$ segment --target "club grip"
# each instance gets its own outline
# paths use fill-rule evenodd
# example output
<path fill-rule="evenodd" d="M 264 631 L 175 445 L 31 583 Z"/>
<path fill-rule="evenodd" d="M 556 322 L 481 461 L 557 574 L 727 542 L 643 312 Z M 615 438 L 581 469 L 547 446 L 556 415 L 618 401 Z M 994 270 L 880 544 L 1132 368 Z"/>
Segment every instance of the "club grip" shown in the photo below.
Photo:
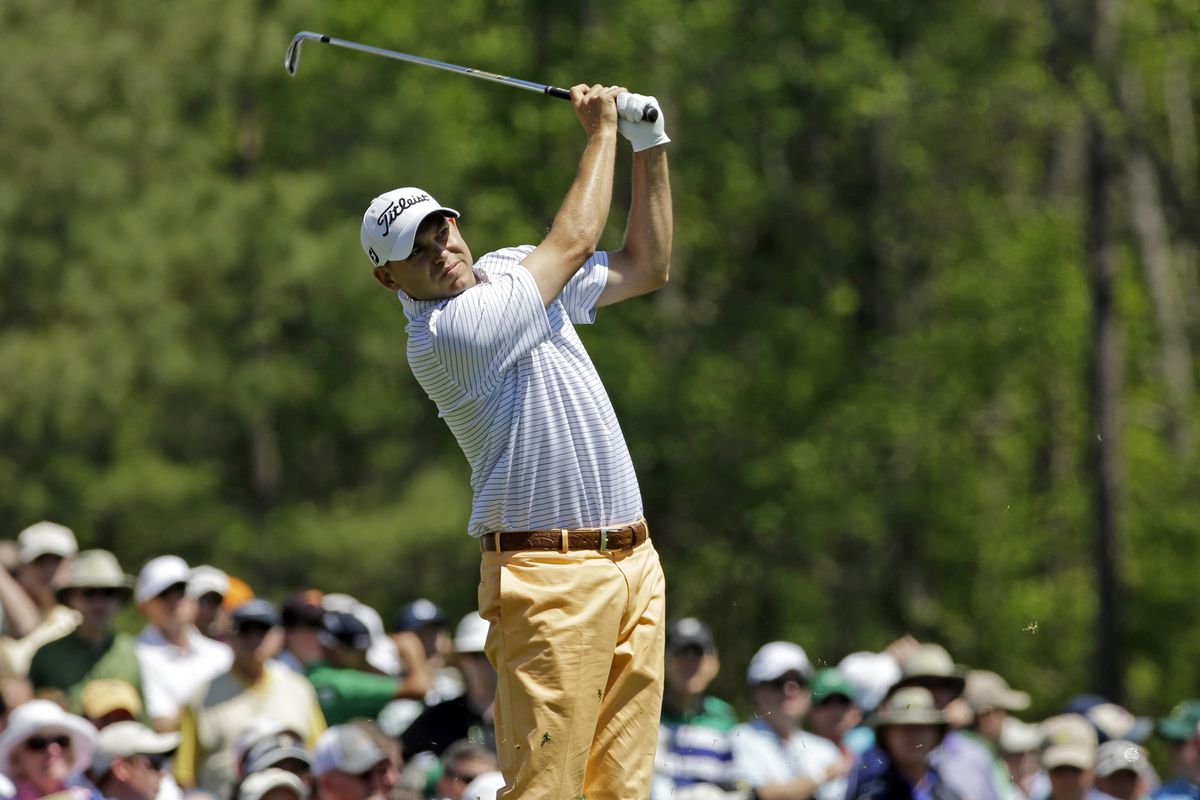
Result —
<path fill-rule="evenodd" d="M 549 96 L 567 100 L 571 99 L 570 90 L 553 86 L 547 86 L 544 93 Z M 651 106 L 644 109 L 642 116 L 643 121 L 654 122 L 658 119 L 658 109 Z"/>

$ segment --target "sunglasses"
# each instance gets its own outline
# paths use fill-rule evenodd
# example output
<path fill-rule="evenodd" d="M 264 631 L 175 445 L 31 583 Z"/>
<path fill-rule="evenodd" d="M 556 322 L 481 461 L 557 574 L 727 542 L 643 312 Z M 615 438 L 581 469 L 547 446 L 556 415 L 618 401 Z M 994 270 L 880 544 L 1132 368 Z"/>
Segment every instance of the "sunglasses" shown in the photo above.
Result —
<path fill-rule="evenodd" d="M 272 629 L 271 625 L 260 622 L 246 622 L 236 625 L 234 633 L 239 636 L 264 636 Z"/>
<path fill-rule="evenodd" d="M 87 599 L 113 599 L 118 598 L 121 594 L 121 590 L 113 588 L 94 587 L 90 588 L 84 588 L 79 590 L 80 594 Z"/>
<path fill-rule="evenodd" d="M 468 784 L 484 773 L 483 771 L 475 772 L 461 772 L 455 769 L 451 766 L 447 766 L 443 772 L 444 776 L 451 780 L 458 780 Z"/>
<path fill-rule="evenodd" d="M 138 757 L 145 760 L 148 767 L 153 771 L 160 772 L 167 766 L 168 758 L 166 754 L 139 754 Z"/>
<path fill-rule="evenodd" d="M 176 599 L 183 596 L 186 590 L 186 583 L 180 582 L 171 585 L 167 587 L 155 597 L 158 599 Z"/>
<path fill-rule="evenodd" d="M 24 741 L 24 747 L 29 750 L 35 752 L 45 751 L 53 744 L 64 750 L 70 747 L 70 736 L 62 735 L 56 736 L 34 736 Z"/>
<path fill-rule="evenodd" d="M 795 674 L 786 674 L 775 679 L 768 681 L 764 681 L 761 685 L 768 686 L 779 690 L 783 690 L 790 684 L 794 685 L 801 689 L 807 688 L 809 684 L 807 680 L 800 676 Z"/>

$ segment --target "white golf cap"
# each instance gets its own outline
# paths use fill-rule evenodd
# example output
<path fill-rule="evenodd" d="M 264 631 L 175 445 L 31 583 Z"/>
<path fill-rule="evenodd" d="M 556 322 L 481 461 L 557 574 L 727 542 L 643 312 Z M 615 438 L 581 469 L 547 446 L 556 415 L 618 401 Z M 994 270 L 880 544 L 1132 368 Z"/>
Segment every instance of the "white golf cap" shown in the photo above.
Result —
<path fill-rule="evenodd" d="M 191 570 L 182 558 L 172 555 L 167 555 L 154 558 L 143 567 L 137 577 L 135 588 L 135 601 L 140 604 L 156 597 L 169 587 L 178 584 L 187 584 L 191 575 Z"/>
<path fill-rule="evenodd" d="M 43 521 L 34 524 L 21 531 L 17 538 L 18 555 L 22 563 L 30 563 L 43 555 L 56 555 L 64 558 L 75 555 L 78 551 L 76 539 L 71 529 L 53 522 Z"/>
<path fill-rule="evenodd" d="M 180 741 L 180 733 L 159 733 L 140 723 L 132 721 L 124 721 L 111 724 L 101 729 L 98 735 L 92 761 L 93 772 L 100 774 L 108 772 L 114 758 L 138 755 L 165 754 L 172 752 L 178 748 Z"/>
<path fill-rule="evenodd" d="M 456 628 L 453 644 L 454 650 L 461 653 L 484 652 L 488 633 L 491 624 L 482 618 L 478 612 L 472 612 L 463 617 Z"/>
<path fill-rule="evenodd" d="M 752 685 L 773 681 L 790 672 L 797 672 L 807 680 L 812 677 L 813 668 L 803 648 L 793 642 L 777 641 L 763 645 L 752 659 L 747 669 L 747 682 Z"/>
<path fill-rule="evenodd" d="M 456 210 L 442 206 L 425 191 L 415 187 L 406 187 L 393 190 L 375 198 L 364 214 L 360 235 L 360 241 L 364 251 L 375 267 L 381 266 L 392 260 L 404 260 L 410 255 L 418 228 L 423 220 L 431 214 L 438 213 L 454 217 L 460 216 Z"/>
<path fill-rule="evenodd" d="M 387 757 L 371 736 L 359 727 L 352 724 L 343 724 L 331 727 L 320 735 L 313 752 L 313 775 L 317 777 L 335 771 L 353 775 L 361 775 L 374 767 Z"/>
<path fill-rule="evenodd" d="M 230 583 L 228 575 L 224 571 L 208 565 L 201 565 L 191 569 L 186 590 L 188 596 L 198 598 L 210 593 L 215 593 L 223 597 L 228 593 Z"/>
<path fill-rule="evenodd" d="M 285 789 L 291 791 L 300 800 L 308 797 L 308 791 L 299 777 L 293 773 L 277 768 L 270 768 L 248 775 L 240 784 L 236 800 L 260 800 L 270 791 L 274 789 Z"/>
<path fill-rule="evenodd" d="M 506 785 L 503 775 L 497 771 L 483 773 L 474 778 L 465 788 L 460 796 L 461 800 L 496 800 L 497 795 Z"/>

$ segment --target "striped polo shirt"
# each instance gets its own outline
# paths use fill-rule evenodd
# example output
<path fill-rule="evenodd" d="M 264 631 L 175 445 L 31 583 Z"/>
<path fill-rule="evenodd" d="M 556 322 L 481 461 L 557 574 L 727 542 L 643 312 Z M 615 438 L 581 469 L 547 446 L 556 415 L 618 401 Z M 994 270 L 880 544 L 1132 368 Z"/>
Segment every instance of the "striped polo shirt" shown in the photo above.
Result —
<path fill-rule="evenodd" d="M 474 264 L 481 283 L 452 298 L 419 302 L 399 293 L 408 321 L 408 359 L 413 372 L 456 438 L 472 469 L 473 506 L 467 532 L 476 537 L 490 531 L 594 527 L 630 522 L 642 516 L 640 492 L 631 459 L 612 405 L 574 325 L 592 323 L 608 272 L 607 252 L 598 252 L 580 268 L 549 307 L 544 307 L 534 278 L 520 263 L 535 247 L 529 245 L 490 252 Z"/>

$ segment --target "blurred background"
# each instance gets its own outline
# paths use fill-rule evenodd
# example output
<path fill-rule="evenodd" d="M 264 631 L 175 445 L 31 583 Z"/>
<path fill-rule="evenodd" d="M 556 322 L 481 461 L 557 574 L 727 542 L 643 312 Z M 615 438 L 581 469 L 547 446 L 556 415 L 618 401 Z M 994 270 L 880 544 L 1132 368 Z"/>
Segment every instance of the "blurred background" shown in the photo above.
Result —
<path fill-rule="evenodd" d="M 462 228 L 475 253 L 542 238 L 573 175 L 584 137 L 568 105 L 489 83 L 311 44 L 294 79 L 281 64 L 293 33 L 310 30 L 555 85 L 614 82 L 660 98 L 670 135 L 677 226 L 671 285 L 654 295 L 607 310 L 582 333 L 616 407 L 638 469 L 648 517 L 668 573 L 671 616 L 698 615 L 712 624 L 726 664 L 715 690 L 741 696 L 742 665 L 763 641 L 798 640 L 818 665 L 908 634 L 944 643 L 960 662 L 990 667 L 1031 692 L 1043 712 L 1086 688 L 1154 714 L 1195 689 L 1200 642 L 1196 595 L 1200 510 L 1195 348 L 1200 338 L 1197 124 L 1200 6 L 1186 0 L 662 1 L 460 0 L 456 2 L 42 2 L 6 0 L 0 21 L 0 537 L 46 518 L 74 527 L 82 546 L 111 548 L 131 570 L 163 551 L 222 566 L 273 598 L 302 586 L 352 592 L 390 617 L 403 601 L 429 596 L 457 615 L 474 608 L 478 549 L 464 533 L 470 503 L 467 464 L 406 366 L 403 311 L 372 279 L 356 234 L 369 199 L 397 185 L 420 185 L 463 213 Z M 623 148 L 607 247 L 618 247 L 628 196 L 629 153 Z"/>

